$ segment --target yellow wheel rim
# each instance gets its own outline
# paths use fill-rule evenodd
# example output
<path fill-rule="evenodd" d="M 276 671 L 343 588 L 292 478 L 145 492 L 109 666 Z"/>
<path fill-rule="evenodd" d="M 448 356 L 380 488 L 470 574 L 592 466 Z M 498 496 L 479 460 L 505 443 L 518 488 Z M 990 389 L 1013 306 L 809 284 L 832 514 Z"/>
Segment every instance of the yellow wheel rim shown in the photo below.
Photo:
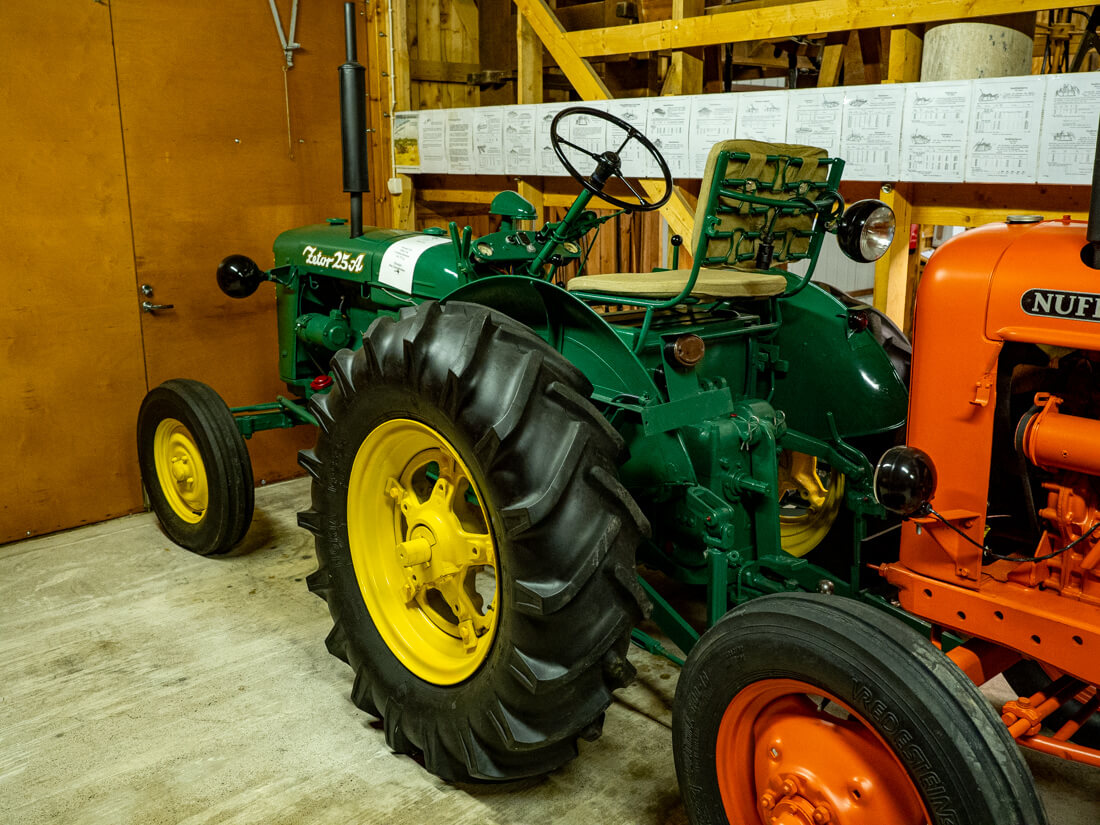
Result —
<path fill-rule="evenodd" d="M 843 501 L 844 476 L 834 469 L 825 472 L 819 469 L 817 457 L 785 450 L 779 458 L 779 478 L 781 545 L 784 551 L 796 557 L 802 557 L 812 550 L 824 539 L 838 516 Z"/>
<path fill-rule="evenodd" d="M 497 555 L 483 496 L 454 447 L 430 426 L 408 419 L 392 419 L 375 428 L 361 444 L 353 463 L 348 486 L 347 525 L 351 557 L 363 600 L 385 643 L 406 668 L 424 680 L 439 685 L 455 684 L 471 676 L 488 656 L 497 624 L 499 595 Z"/>
<path fill-rule="evenodd" d="M 166 418 L 159 423 L 154 436 L 153 451 L 158 484 L 173 512 L 185 522 L 195 524 L 203 518 L 209 503 L 208 482 L 200 451 L 191 433 L 178 419 Z"/>

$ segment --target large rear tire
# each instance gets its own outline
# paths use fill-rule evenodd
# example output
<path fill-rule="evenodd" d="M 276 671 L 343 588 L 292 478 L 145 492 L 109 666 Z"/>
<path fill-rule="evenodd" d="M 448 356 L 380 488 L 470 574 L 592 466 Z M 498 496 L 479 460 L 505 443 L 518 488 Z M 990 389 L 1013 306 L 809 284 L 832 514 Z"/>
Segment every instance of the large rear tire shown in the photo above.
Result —
<path fill-rule="evenodd" d="M 224 400 L 209 385 L 189 379 L 172 379 L 151 390 L 143 399 L 138 416 L 137 435 L 140 470 L 149 501 L 165 532 L 173 542 L 202 556 L 228 553 L 245 535 L 252 520 L 254 505 L 253 475 L 247 447 Z"/>
<path fill-rule="evenodd" d="M 300 461 L 314 479 L 311 508 L 298 521 L 315 534 L 319 569 L 309 577 L 309 588 L 327 601 L 334 624 L 326 645 L 355 671 L 352 701 L 383 720 L 387 743 L 397 752 L 421 751 L 427 770 L 447 780 L 509 780 L 550 772 L 577 754 L 577 737 L 598 737 L 611 692 L 634 676 L 625 654 L 644 599 L 635 579 L 634 551 L 648 524 L 615 475 L 623 441 L 586 399 L 591 388 L 580 373 L 526 327 L 477 305 L 425 303 L 396 320 L 381 318 L 368 329 L 362 350 L 338 352 L 332 362 L 334 389 L 310 401 L 322 427 L 315 449 L 302 452 Z"/>
<path fill-rule="evenodd" d="M 852 600 L 806 593 L 762 597 L 735 608 L 702 637 L 691 653 L 679 681 L 674 708 L 673 735 L 677 774 L 690 822 L 701 825 L 826 821 L 835 825 L 948 825 L 996 823 L 1039 825 L 1046 822 L 1030 774 L 1008 732 L 979 691 L 956 666 L 917 633 L 880 610 Z"/>

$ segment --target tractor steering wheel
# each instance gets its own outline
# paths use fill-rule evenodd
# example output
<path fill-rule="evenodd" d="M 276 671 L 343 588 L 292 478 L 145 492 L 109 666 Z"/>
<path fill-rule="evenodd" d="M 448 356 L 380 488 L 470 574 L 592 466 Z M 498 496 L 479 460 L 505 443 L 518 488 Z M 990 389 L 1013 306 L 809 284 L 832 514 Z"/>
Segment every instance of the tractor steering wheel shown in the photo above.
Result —
<path fill-rule="evenodd" d="M 550 132 L 551 143 L 556 155 L 569 174 L 589 192 L 624 210 L 644 212 L 658 209 L 668 201 L 672 190 L 672 177 L 667 163 L 653 143 L 643 134 L 624 120 L 603 111 L 585 107 L 569 107 L 559 112 L 552 121 Z M 562 137 L 558 132 L 559 123 L 563 118 L 583 114 L 604 120 L 618 127 L 626 133 L 626 137 L 617 150 L 596 154 Z M 638 192 L 622 174 L 621 153 L 631 140 L 636 140 L 656 161 L 661 171 L 665 186 L 664 193 L 659 200 L 652 201 Z M 575 168 L 566 155 L 562 144 L 594 159 L 597 165 L 591 176 L 586 177 Z M 638 200 L 636 204 L 603 193 L 606 182 L 614 177 L 618 177 Z"/>

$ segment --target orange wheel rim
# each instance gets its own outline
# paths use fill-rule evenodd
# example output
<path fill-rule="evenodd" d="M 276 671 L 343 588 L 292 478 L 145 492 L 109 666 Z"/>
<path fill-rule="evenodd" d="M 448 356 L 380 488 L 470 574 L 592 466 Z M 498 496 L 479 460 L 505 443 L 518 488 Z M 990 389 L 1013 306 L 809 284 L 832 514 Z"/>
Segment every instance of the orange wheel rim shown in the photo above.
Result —
<path fill-rule="evenodd" d="M 748 686 L 734 697 L 721 720 L 716 745 L 717 780 L 728 821 L 737 825 L 756 823 L 775 825 L 923 825 L 931 820 L 917 788 L 893 750 L 861 716 L 833 695 L 808 683 L 790 679 L 766 679 Z"/>

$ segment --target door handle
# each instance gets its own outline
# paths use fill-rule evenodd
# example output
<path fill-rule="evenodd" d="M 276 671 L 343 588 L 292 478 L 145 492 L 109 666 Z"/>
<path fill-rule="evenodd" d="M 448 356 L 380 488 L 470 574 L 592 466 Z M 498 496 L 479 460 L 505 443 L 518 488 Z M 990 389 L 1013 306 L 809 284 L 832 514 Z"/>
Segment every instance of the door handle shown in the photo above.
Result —
<path fill-rule="evenodd" d="M 169 310 L 174 308 L 174 304 L 155 304 L 149 301 L 141 301 L 141 307 L 142 311 L 147 313 L 154 314 L 158 311 L 165 310 Z"/>

